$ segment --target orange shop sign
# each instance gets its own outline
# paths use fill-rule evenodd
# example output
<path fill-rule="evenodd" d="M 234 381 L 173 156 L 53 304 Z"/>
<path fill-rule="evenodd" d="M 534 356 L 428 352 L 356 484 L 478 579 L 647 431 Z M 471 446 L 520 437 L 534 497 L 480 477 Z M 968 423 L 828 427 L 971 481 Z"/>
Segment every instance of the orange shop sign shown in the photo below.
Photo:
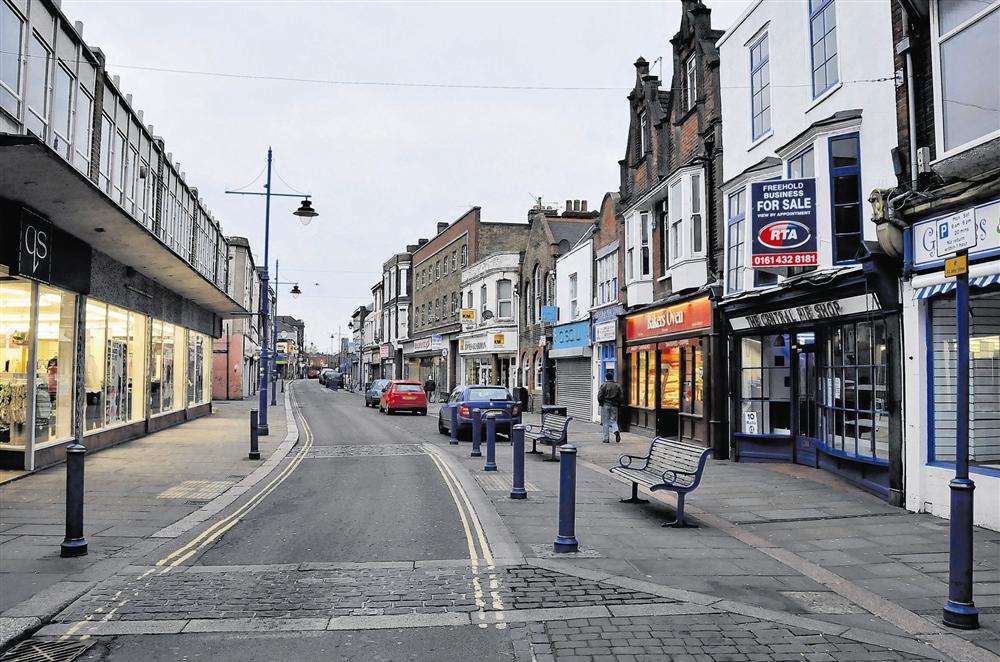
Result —
<path fill-rule="evenodd" d="M 712 314 L 711 303 L 707 296 L 692 301 L 643 312 L 628 316 L 626 322 L 626 339 L 632 341 L 710 328 L 712 324 Z"/>

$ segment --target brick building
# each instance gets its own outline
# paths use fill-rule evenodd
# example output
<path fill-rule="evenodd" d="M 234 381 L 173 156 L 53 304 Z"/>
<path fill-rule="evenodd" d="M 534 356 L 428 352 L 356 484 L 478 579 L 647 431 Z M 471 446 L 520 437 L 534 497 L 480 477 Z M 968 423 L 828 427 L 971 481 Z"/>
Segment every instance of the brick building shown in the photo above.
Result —
<path fill-rule="evenodd" d="M 725 456 L 727 444 L 720 420 L 726 397 L 726 365 L 718 339 L 714 301 L 718 298 L 723 254 L 723 215 L 716 189 L 722 170 L 719 56 L 715 43 L 724 33 L 711 27 L 711 11 L 699 0 L 683 0 L 680 28 L 672 40 L 671 92 L 661 89 L 659 77 L 649 73 L 649 64 L 641 57 L 636 63 L 636 84 L 629 97 L 631 120 L 626 152 L 621 164 L 620 208 L 624 220 L 623 255 L 627 316 L 625 322 L 625 385 L 629 407 L 625 421 L 634 429 L 659 435 L 674 436 L 714 447 L 718 456 Z"/>
<path fill-rule="evenodd" d="M 412 253 L 412 322 L 410 340 L 403 347 L 404 377 L 424 381 L 430 376 L 436 381 L 438 393 L 447 393 L 457 382 L 458 337 L 462 329 L 459 314 L 462 270 L 479 259 L 494 253 L 521 250 L 524 238 L 523 225 L 481 221 L 481 208 L 474 207 L 451 223 L 438 222 L 436 235 L 429 240 L 421 239 Z"/>
<path fill-rule="evenodd" d="M 383 279 L 382 283 L 383 301 L 381 312 L 382 343 L 387 346 L 387 355 L 382 360 L 382 375 L 388 378 L 403 378 L 403 345 L 408 340 L 410 325 L 409 321 L 412 286 L 412 272 L 411 268 L 412 252 L 419 247 L 411 244 L 406 250 L 393 256 L 383 264 Z"/>
<path fill-rule="evenodd" d="M 599 419 L 599 409 L 597 405 L 597 391 L 605 381 L 606 372 L 611 372 L 621 384 L 620 367 L 622 358 L 620 351 L 624 337 L 623 328 L 619 323 L 624 307 L 622 245 L 623 224 L 619 212 L 619 194 L 609 192 L 603 198 L 593 235 L 593 257 L 591 327 L 591 336 L 593 340 L 593 373 L 596 377 L 592 394 L 595 417 Z"/>
<path fill-rule="evenodd" d="M 528 407 L 533 411 L 538 411 L 542 405 L 555 403 L 555 364 L 548 356 L 548 346 L 551 342 L 551 327 L 558 320 L 555 308 L 555 259 L 570 249 L 593 225 L 600 212 L 588 210 L 586 200 L 567 200 L 566 209 L 560 214 L 557 209 L 536 207 L 529 212 L 529 224 L 520 273 L 519 304 L 519 362 L 522 386 L 528 389 Z"/>

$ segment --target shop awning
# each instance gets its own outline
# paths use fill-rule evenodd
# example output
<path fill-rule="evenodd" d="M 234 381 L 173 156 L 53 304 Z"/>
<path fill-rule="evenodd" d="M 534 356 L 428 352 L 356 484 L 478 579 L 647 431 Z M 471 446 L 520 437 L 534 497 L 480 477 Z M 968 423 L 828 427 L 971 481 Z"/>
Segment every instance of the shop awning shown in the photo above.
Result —
<path fill-rule="evenodd" d="M 954 291 L 956 287 L 956 281 L 950 279 L 949 281 L 920 288 L 915 291 L 914 298 L 916 300 L 928 299 L 932 297 L 949 293 Z M 985 288 L 993 285 L 1000 284 L 1000 274 L 992 274 L 970 279 L 968 284 L 973 288 Z"/>
<path fill-rule="evenodd" d="M 52 224 L 181 296 L 221 316 L 248 313 L 242 307 L 129 215 L 84 175 L 36 138 L 24 136 L 0 135 L 0 196 L 30 208 L 47 218 Z M 104 232 L 95 231 L 99 226 Z"/>

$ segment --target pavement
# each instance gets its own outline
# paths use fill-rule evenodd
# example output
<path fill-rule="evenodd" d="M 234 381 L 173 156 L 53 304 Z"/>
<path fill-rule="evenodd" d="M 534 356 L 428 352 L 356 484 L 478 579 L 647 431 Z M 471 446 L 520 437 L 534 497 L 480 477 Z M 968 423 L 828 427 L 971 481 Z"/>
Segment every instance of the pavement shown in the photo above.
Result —
<path fill-rule="evenodd" d="M 659 526 L 673 517 L 672 498 L 652 494 L 645 505 L 622 504 L 629 488 L 606 473 L 620 452 L 639 454 L 648 440 L 626 433 L 621 444 L 601 444 L 599 426 L 573 422 L 570 439 L 578 446 L 576 532 L 582 548 L 575 554 L 553 554 L 558 508 L 558 465 L 526 456 L 527 501 L 509 500 L 511 453 L 508 443 L 497 444 L 498 472 L 483 472 L 483 458 L 471 458 L 467 441 L 453 447 L 436 429 L 437 404 L 425 416 L 380 414 L 362 406 L 361 396 L 301 380 L 290 387 L 283 417 L 274 412 L 261 463 L 245 461 L 245 403 L 218 403 L 213 418 L 193 422 L 88 458 L 88 558 L 60 560 L 62 482 L 60 467 L 1 486 L 0 572 L 3 628 L 35 645 L 81 646 L 81 660 L 186 659 L 241 660 L 512 660 L 536 662 L 590 660 L 996 660 L 1000 645 L 1000 532 L 976 530 L 975 587 L 983 628 L 969 633 L 941 628 L 939 612 L 947 594 L 947 521 L 893 508 L 825 473 L 796 466 L 710 462 L 702 486 L 688 498 L 687 513 L 701 527 L 679 530 Z M 161 494 L 192 479 L 230 484 L 179 504 Z"/>

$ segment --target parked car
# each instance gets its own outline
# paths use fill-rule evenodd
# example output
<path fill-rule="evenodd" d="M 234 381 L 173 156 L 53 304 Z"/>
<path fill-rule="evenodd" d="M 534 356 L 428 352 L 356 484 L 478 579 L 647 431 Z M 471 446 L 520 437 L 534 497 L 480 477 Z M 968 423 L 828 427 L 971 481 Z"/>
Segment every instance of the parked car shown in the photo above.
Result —
<path fill-rule="evenodd" d="M 325 384 L 329 389 L 338 390 L 343 387 L 343 383 L 344 379 L 343 374 L 333 368 L 332 373 L 327 375 Z"/>
<path fill-rule="evenodd" d="M 478 408 L 484 414 L 491 411 L 497 413 L 496 424 L 496 431 L 509 436 L 512 426 L 521 422 L 522 416 L 522 407 L 520 402 L 516 401 L 505 387 L 493 385 L 463 385 L 455 388 L 451 393 L 446 404 L 442 405 L 438 418 L 438 429 L 441 434 L 450 434 L 452 410 L 458 409 L 458 434 L 460 438 L 471 437 L 472 421 L 472 410 Z"/>
<path fill-rule="evenodd" d="M 382 392 L 389 384 L 389 380 L 385 379 L 376 379 L 369 385 L 365 391 L 364 403 L 365 407 L 378 407 L 379 405 Z"/>
<path fill-rule="evenodd" d="M 392 414 L 399 411 L 411 411 L 426 416 L 428 403 L 426 394 L 421 383 L 417 381 L 399 380 L 391 380 L 380 396 L 379 409 L 387 414 Z"/>
<path fill-rule="evenodd" d="M 329 386 L 329 380 L 335 371 L 331 368 L 324 368 L 320 370 L 319 379 L 319 383 L 324 386 Z"/>
<path fill-rule="evenodd" d="M 320 373 L 320 369 L 316 367 L 311 366 L 307 368 L 306 375 L 308 379 L 317 379 Z"/>

